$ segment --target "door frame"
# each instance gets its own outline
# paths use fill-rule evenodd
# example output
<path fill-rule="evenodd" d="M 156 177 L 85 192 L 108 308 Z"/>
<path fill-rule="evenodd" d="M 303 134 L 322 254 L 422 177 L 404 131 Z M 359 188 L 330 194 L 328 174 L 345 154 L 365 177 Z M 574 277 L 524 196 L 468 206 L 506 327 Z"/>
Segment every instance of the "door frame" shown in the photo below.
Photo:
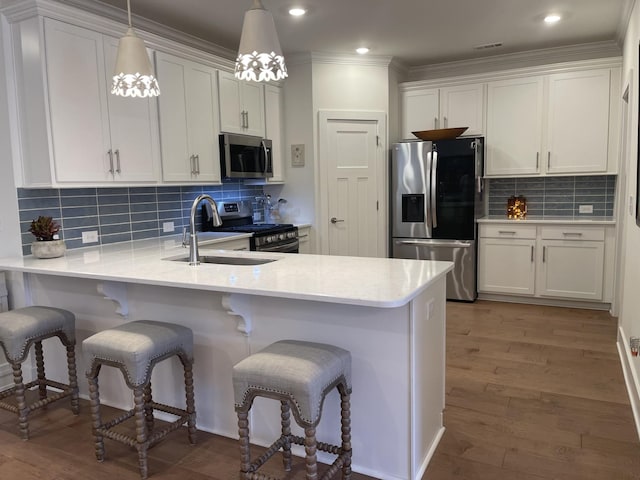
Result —
<path fill-rule="evenodd" d="M 316 195 L 316 222 L 318 234 L 318 251 L 322 254 L 329 254 L 329 209 L 327 155 L 328 149 L 328 122 L 333 121 L 364 121 L 377 123 L 378 138 L 377 163 L 376 169 L 378 198 L 379 205 L 378 209 L 380 221 L 376 234 L 377 240 L 377 257 L 386 257 L 388 252 L 387 244 L 388 240 L 388 168 L 387 129 L 386 112 L 380 111 L 354 111 L 332 110 L 318 110 L 318 162 L 316 162 L 316 183 L 315 187 Z"/>

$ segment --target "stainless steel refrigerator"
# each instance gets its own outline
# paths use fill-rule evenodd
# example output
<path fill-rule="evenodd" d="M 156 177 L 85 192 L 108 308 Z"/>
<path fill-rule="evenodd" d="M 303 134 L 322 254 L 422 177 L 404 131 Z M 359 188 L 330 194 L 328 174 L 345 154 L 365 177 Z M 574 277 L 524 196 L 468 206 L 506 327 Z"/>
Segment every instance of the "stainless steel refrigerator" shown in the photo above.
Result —
<path fill-rule="evenodd" d="M 454 261 L 455 267 L 447 276 L 447 299 L 473 301 L 477 298 L 476 268 L 477 264 L 477 218 L 484 214 L 484 186 L 482 177 L 484 144 L 482 138 L 462 138 L 435 142 L 419 141 L 403 142 L 392 145 L 390 168 L 390 210 L 391 257 L 399 258 Z"/>

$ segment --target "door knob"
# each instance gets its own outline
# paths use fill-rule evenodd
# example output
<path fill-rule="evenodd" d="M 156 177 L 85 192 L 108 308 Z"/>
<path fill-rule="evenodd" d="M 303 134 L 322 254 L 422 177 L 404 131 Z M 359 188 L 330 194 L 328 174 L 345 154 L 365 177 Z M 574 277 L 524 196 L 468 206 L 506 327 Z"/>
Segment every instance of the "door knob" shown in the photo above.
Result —
<path fill-rule="evenodd" d="M 335 224 L 339 222 L 344 222 L 344 220 L 342 219 L 337 219 L 336 217 L 332 217 L 330 220 L 332 224 Z"/>

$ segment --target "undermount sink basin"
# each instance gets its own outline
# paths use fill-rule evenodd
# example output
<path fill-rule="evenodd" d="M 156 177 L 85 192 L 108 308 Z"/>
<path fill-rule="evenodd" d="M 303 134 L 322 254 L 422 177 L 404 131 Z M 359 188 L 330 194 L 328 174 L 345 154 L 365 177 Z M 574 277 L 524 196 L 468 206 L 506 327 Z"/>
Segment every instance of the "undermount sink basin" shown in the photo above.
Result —
<path fill-rule="evenodd" d="M 205 255 L 200 257 L 200 262 L 203 263 L 217 264 L 238 265 L 260 265 L 276 261 L 278 259 L 260 258 L 238 257 L 214 256 L 209 256 Z M 188 257 L 181 257 L 179 258 L 170 258 L 165 260 L 186 262 L 190 261 Z"/>

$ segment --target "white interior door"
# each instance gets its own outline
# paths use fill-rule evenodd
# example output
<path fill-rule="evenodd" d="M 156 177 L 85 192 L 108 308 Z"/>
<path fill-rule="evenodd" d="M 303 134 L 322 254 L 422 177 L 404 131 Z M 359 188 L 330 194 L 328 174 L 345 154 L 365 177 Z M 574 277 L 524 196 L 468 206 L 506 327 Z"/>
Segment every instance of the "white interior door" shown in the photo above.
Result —
<path fill-rule="evenodd" d="M 321 141 L 320 164 L 326 167 L 326 188 L 320 191 L 326 191 L 326 214 L 322 220 L 327 229 L 327 241 L 322 250 L 332 255 L 369 256 L 384 256 L 385 222 L 380 201 L 384 197 L 384 148 L 382 144 L 380 131 L 384 129 L 384 119 L 367 118 L 362 118 L 321 118 Z"/>

